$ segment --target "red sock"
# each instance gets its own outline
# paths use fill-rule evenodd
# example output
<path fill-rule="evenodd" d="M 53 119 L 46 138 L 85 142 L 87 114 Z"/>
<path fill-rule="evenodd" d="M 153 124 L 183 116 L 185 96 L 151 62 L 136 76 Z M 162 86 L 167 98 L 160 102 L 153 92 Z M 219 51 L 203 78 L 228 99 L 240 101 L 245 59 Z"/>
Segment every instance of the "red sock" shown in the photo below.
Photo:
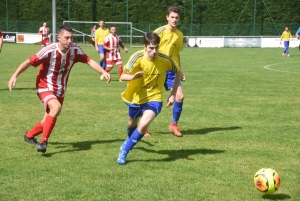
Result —
<path fill-rule="evenodd" d="M 41 141 L 41 143 L 45 141 L 47 142 L 54 127 L 56 122 L 56 118 L 49 115 L 48 114 L 45 120 L 43 131 L 42 137 L 40 143 Z"/>
<path fill-rule="evenodd" d="M 122 68 L 118 68 L 118 72 L 119 78 L 121 76 L 123 72 Z"/>
<path fill-rule="evenodd" d="M 26 136 L 29 138 L 32 138 L 42 133 L 43 131 L 43 124 L 42 126 L 41 121 L 39 121 L 31 130 L 27 132 Z"/>
<path fill-rule="evenodd" d="M 111 72 L 109 71 L 113 68 L 106 68 L 105 71 L 107 72 Z"/>

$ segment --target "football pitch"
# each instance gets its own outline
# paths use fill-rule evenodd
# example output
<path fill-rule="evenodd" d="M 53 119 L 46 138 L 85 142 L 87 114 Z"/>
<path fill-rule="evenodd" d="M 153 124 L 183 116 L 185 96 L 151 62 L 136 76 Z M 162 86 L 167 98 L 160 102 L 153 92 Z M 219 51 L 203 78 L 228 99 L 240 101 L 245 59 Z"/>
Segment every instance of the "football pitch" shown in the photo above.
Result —
<path fill-rule="evenodd" d="M 119 166 L 116 161 L 120 147 L 126 136 L 127 113 L 128 107 L 121 101 L 120 94 L 126 87 L 126 82 L 119 82 L 116 67 L 111 72 L 113 80 L 110 84 L 100 80 L 99 75 L 85 64 L 77 63 L 71 72 L 63 108 L 52 134 L 45 154 L 37 153 L 36 147 L 25 142 L 23 136 L 43 115 L 43 106 L 35 92 L 35 80 L 38 69 L 31 67 L 18 77 L 18 81 L 12 92 L 8 91 L 7 84 L 11 76 L 20 63 L 41 49 L 40 45 L 9 44 L 5 43 L 0 54 L 0 144 L 0 200 L 10 201 L 15 200 L 33 201 L 38 200 L 129 200 L 162 200 L 187 201 L 192 200 L 217 201 L 300 200 L 299 128 L 300 114 L 299 88 L 300 84 L 300 50 L 291 48 L 291 58 L 281 56 L 283 49 L 237 48 L 206 49 L 200 48 L 184 48 L 181 57 L 183 72 L 187 77 L 183 85 L 185 100 L 179 126 L 184 136 L 180 138 L 174 136 L 168 129 L 172 110 L 164 107 L 162 111 L 149 127 L 152 136 L 143 138 L 128 155 L 126 166 Z M 274 194 L 264 195 L 255 188 L 253 182 L 254 174 L 263 167 L 274 168 L 281 175 L 281 186 Z M 83 46 L 84 52 L 97 62 L 99 57 L 93 47 Z M 122 50 L 123 63 L 126 63 L 130 55 L 139 49 L 131 47 L 126 55 Z M 165 92 L 165 102 L 169 92 Z"/>

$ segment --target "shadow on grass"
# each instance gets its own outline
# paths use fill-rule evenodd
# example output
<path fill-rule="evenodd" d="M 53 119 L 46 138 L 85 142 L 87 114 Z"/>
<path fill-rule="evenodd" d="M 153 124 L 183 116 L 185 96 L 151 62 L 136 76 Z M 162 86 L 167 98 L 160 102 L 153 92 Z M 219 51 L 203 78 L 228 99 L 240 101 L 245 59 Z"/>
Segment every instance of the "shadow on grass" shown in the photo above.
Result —
<path fill-rule="evenodd" d="M 183 135 L 202 135 L 207 134 L 212 132 L 223 131 L 231 130 L 242 129 L 242 127 L 235 126 L 233 127 L 216 127 L 206 128 L 198 129 L 184 130 L 180 130 Z M 172 132 L 170 131 L 168 132 L 158 132 L 161 134 L 169 134 Z"/>
<path fill-rule="evenodd" d="M 161 159 L 145 160 L 130 160 L 127 162 L 146 161 L 162 161 L 167 162 L 174 161 L 180 159 L 193 160 L 195 160 L 188 157 L 192 155 L 203 154 L 218 154 L 226 152 L 224 151 L 226 150 L 207 149 L 190 149 L 172 150 L 158 150 L 158 151 L 141 147 L 137 147 L 139 148 L 135 148 L 146 152 L 159 154 L 164 155 L 168 155 L 168 157 L 166 158 Z"/>
<path fill-rule="evenodd" d="M 111 143 L 119 142 L 120 143 L 119 146 L 121 146 L 121 145 L 124 140 L 125 139 L 116 139 L 112 140 L 100 140 L 90 141 L 72 142 L 49 142 L 49 144 L 47 150 L 49 150 L 50 153 L 46 153 L 41 156 L 48 157 L 50 157 L 55 154 L 63 153 L 80 151 L 84 151 L 92 149 L 92 145 L 98 144 Z M 150 146 L 155 146 L 149 142 L 145 141 L 141 141 L 141 143 L 144 143 Z M 65 148 L 68 150 L 57 151 L 55 152 L 55 149 L 62 149 Z M 72 146 L 73 148 L 73 149 L 69 147 Z M 53 152 L 50 151 L 54 150 Z"/>
<path fill-rule="evenodd" d="M 36 90 L 36 88 L 14 88 L 12 89 L 13 91 L 18 90 Z M 9 91 L 9 89 L 7 88 L 3 88 L 5 89 L 0 89 L 0 91 Z"/>
<path fill-rule="evenodd" d="M 292 197 L 290 196 L 289 195 L 280 193 L 281 194 L 275 194 L 263 195 L 262 197 L 263 199 L 274 200 L 284 200 L 289 199 Z"/>

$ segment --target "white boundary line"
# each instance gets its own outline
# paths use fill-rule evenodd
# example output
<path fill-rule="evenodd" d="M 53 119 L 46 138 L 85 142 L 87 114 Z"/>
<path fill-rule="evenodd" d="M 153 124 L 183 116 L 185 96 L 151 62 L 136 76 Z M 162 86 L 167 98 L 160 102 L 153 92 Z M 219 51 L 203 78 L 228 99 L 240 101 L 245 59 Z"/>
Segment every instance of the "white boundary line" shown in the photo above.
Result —
<path fill-rule="evenodd" d="M 300 74 L 300 72 L 295 72 L 289 71 L 279 70 L 271 68 L 270 66 L 274 66 L 282 64 L 288 64 L 295 63 L 299 63 L 300 61 L 297 61 L 293 62 L 287 62 L 279 63 L 269 64 L 263 67 L 266 68 L 264 69 L 271 70 L 279 72 L 289 73 L 293 73 Z"/>

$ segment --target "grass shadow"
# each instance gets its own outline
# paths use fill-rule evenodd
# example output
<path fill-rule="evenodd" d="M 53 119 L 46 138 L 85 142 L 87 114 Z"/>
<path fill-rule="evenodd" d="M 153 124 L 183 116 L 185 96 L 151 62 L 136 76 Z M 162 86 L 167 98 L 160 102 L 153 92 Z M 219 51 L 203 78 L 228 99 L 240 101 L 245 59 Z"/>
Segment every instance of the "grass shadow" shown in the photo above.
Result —
<path fill-rule="evenodd" d="M 14 88 L 12 89 L 13 91 L 18 90 L 36 90 L 36 88 Z M 3 88 L 5 89 L 0 89 L 0 91 L 9 91 L 9 89 L 7 88 Z"/>
<path fill-rule="evenodd" d="M 223 131 L 227 131 L 232 130 L 241 129 L 243 128 L 238 126 L 235 126 L 231 127 L 214 127 L 208 128 L 196 129 L 184 130 L 180 130 L 183 135 L 202 135 L 207 134 L 212 132 Z M 158 132 L 161 134 L 169 134 L 172 132 L 170 131 L 168 132 Z"/>
<path fill-rule="evenodd" d="M 123 139 L 115 139 L 113 140 L 101 140 L 89 141 L 71 142 L 49 142 L 48 149 L 50 149 L 49 151 L 51 151 L 51 149 L 63 149 L 65 148 L 68 150 L 56 151 L 55 151 L 48 153 L 43 154 L 42 156 L 46 157 L 50 157 L 55 154 L 62 153 L 73 152 L 82 151 L 91 150 L 93 145 L 97 144 L 112 143 L 119 142 L 121 147 L 121 143 L 125 140 Z M 149 142 L 144 141 L 140 141 L 150 146 L 155 146 Z M 68 148 L 71 146 L 72 146 L 72 148 Z M 55 145 L 55 147 L 51 146 L 54 145 Z"/>
<path fill-rule="evenodd" d="M 162 159 L 147 160 L 141 160 L 143 161 L 160 161 L 167 162 L 174 161 L 180 159 L 191 160 L 195 160 L 188 157 L 190 156 L 200 154 L 218 154 L 226 152 L 224 151 L 226 150 L 207 149 L 190 149 L 172 150 L 160 150 L 156 151 L 156 150 L 149 149 L 142 147 L 137 147 L 139 148 L 135 148 L 146 152 L 159 154 L 164 155 L 168 155 L 167 157 Z M 140 160 L 129 160 L 128 162 L 140 161 L 142 161 Z"/>
<path fill-rule="evenodd" d="M 291 199 L 291 196 L 290 196 L 286 194 L 278 193 L 280 194 L 268 194 L 268 195 L 266 194 L 262 196 L 263 199 L 274 200 L 282 200 Z"/>

